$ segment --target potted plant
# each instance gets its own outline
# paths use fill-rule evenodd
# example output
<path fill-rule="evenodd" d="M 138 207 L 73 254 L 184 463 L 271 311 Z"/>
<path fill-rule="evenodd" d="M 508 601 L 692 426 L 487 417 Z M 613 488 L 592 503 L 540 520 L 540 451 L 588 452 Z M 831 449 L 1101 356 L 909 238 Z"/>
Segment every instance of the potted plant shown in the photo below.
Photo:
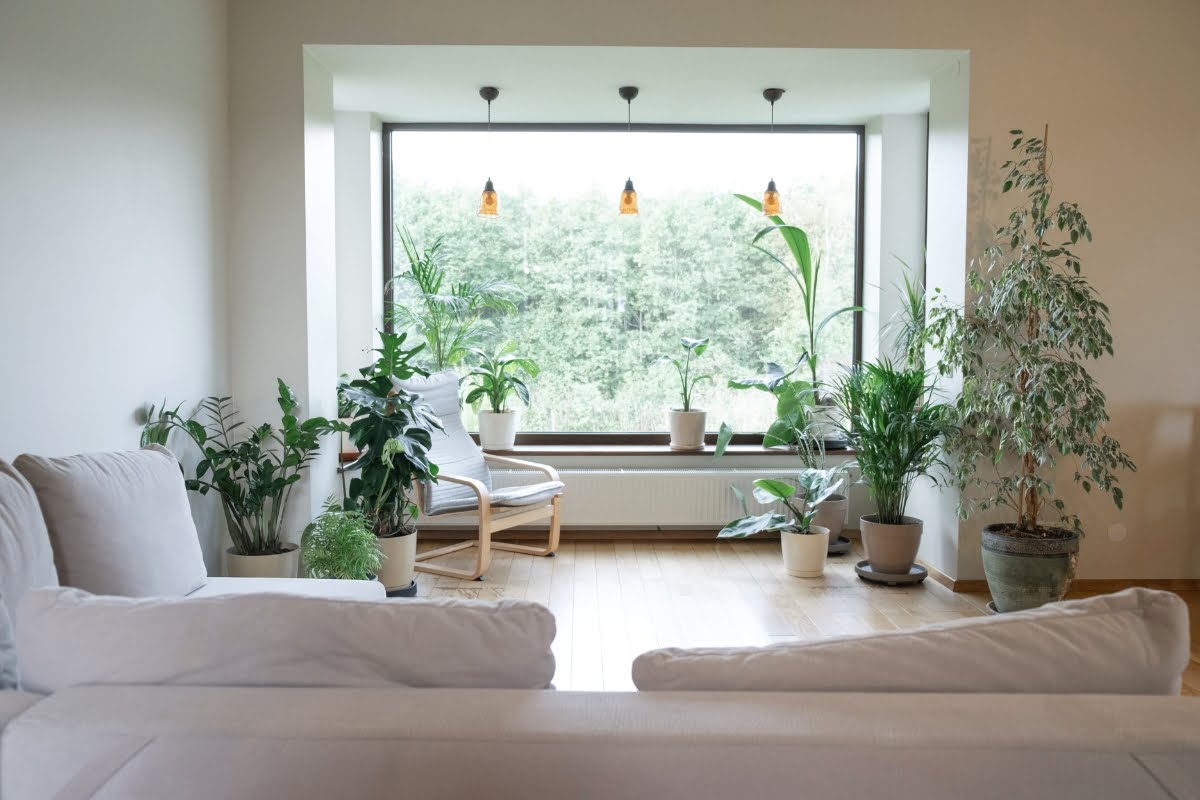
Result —
<path fill-rule="evenodd" d="M 383 560 L 378 540 L 365 516 L 355 511 L 347 511 L 330 502 L 322 514 L 304 530 L 301 541 L 301 555 L 306 575 L 311 578 L 358 580 L 374 580 Z"/>
<path fill-rule="evenodd" d="M 772 225 L 760 230 L 751 241 L 751 245 L 781 267 L 799 290 L 806 324 L 805 343 L 798 362 L 808 371 L 807 377 L 813 391 L 813 409 L 818 425 L 816 433 L 822 437 L 835 434 L 839 428 L 832 416 L 835 407 L 828 398 L 821 395 L 818 369 L 822 353 L 821 334 L 830 323 L 843 314 L 863 311 L 862 306 L 849 306 L 837 309 L 818 320 L 817 300 L 821 263 L 820 255 L 814 258 L 806 232 L 799 227 L 785 223 L 780 216 L 771 216 Z M 763 239 L 776 232 L 783 241 L 792 260 L 790 264 L 760 244 Z M 761 213 L 762 205 L 757 199 L 737 193 L 736 197 Z"/>
<path fill-rule="evenodd" d="M 473 385 L 465 399 L 467 403 L 477 405 L 486 399 L 488 408 L 479 410 L 479 434 L 481 447 L 486 450 L 513 450 L 517 426 L 517 410 L 508 407 L 508 400 L 515 395 L 528 407 L 531 396 L 525 378 L 532 380 L 539 374 L 539 368 L 532 359 L 516 355 L 516 342 L 509 342 L 491 354 L 479 349 L 469 351 L 479 362 L 468 374 L 465 380 Z"/>
<path fill-rule="evenodd" d="M 776 402 L 776 418 L 764 434 L 762 444 L 763 448 L 790 447 L 801 451 L 814 447 L 821 448 L 825 446 L 823 432 L 814 425 L 816 408 L 816 389 L 810 381 L 795 377 L 800 371 L 805 362 L 799 360 L 791 371 L 785 373 L 778 364 L 771 362 L 766 363 L 766 374 L 762 376 L 737 379 L 728 381 L 727 387 L 740 390 L 755 389 L 774 395 Z M 717 456 L 723 453 L 735 433 L 726 423 L 722 423 L 718 431 L 716 451 Z"/>
<path fill-rule="evenodd" d="M 862 481 L 868 484 L 877 512 L 860 517 L 860 531 L 871 572 L 880 576 L 908 576 L 916 559 L 923 527 L 922 520 L 904 515 L 912 487 L 918 477 L 929 476 L 936 479 L 941 460 L 939 444 L 947 428 L 947 406 L 932 401 L 933 390 L 923 369 L 900 368 L 887 359 L 875 364 L 860 363 L 836 382 L 833 398 L 843 416 L 843 432 L 855 454 Z"/>
<path fill-rule="evenodd" d="M 397 232 L 411 268 L 394 278 L 393 285 L 405 296 L 392 310 L 391 319 L 397 330 L 413 330 L 424 342 L 423 359 L 430 372 L 454 369 L 464 364 L 473 349 L 481 347 L 490 328 L 487 315 L 515 311 L 516 305 L 512 298 L 520 293 L 517 288 L 504 281 L 492 280 L 450 282 L 445 267 L 444 238 L 439 236 L 429 247 L 420 248 L 407 228 L 398 227 Z"/>
<path fill-rule="evenodd" d="M 693 409 L 692 402 L 696 385 L 702 381 L 711 380 L 712 376 L 707 374 L 696 376 L 691 375 L 691 361 L 704 353 L 710 342 L 710 338 L 696 339 L 684 337 L 679 340 L 685 351 L 683 360 L 667 355 L 661 355 L 652 362 L 652 366 L 669 363 L 676 368 L 680 381 L 682 406 L 668 411 L 668 424 L 670 435 L 670 448 L 674 450 L 699 450 L 703 448 L 706 423 L 706 411 Z"/>
<path fill-rule="evenodd" d="M 794 577 L 818 577 L 823 574 L 829 543 L 829 530 L 816 524 L 817 505 L 829 497 L 841 484 L 835 470 L 804 469 L 794 483 L 775 479 L 755 479 L 753 495 L 758 502 L 764 505 L 782 503 L 793 517 L 771 511 L 754 517 L 748 514 L 744 495 L 735 488 L 745 516 L 731 522 L 718 533 L 718 538 L 740 538 L 768 531 L 778 531 L 781 536 L 781 546 L 785 570 Z"/>
<path fill-rule="evenodd" d="M 1086 492 L 1107 492 L 1119 510 L 1124 499 L 1115 473 L 1136 468 L 1117 441 L 1106 433 L 1106 397 L 1085 367 L 1087 362 L 1113 353 L 1108 309 L 1081 273 L 1081 263 L 1073 248 L 1093 234 L 1076 203 L 1052 203 L 1045 137 L 1029 137 L 1012 130 L 1014 158 L 1004 164 L 1002 191 L 1023 191 L 1024 202 L 1013 210 L 968 280 L 973 297 L 965 310 L 938 304 L 931 309 L 929 337 L 942 353 L 940 368 L 945 374 L 961 369 L 964 387 L 954 409 L 961 432 L 949 441 L 956 460 L 955 480 L 962 492 L 959 512 L 965 517 L 975 509 L 1008 508 L 1011 518 L 983 529 L 983 565 L 996 609 L 1001 612 L 1032 607 L 1063 598 L 1071 585 L 1081 532 L 1080 521 L 1055 489 L 1054 477 L 1060 457 L 1075 461 L 1073 480 Z"/>
<path fill-rule="evenodd" d="M 441 423 L 419 396 L 396 387 L 396 381 L 427 373 L 411 362 L 424 345 L 405 350 L 406 335 L 383 332 L 376 362 L 360 370 L 361 377 L 345 385 L 342 392 L 353 413 L 348 435 L 360 455 L 345 467 L 343 474 L 357 472 L 345 490 L 345 509 L 362 514 L 379 541 L 384 560 L 379 569 L 379 577 L 389 594 L 415 595 L 416 528 L 413 523 L 419 511 L 412 497 L 415 480 L 435 480 L 438 469 L 428 458 L 433 431 L 442 429 Z"/>
<path fill-rule="evenodd" d="M 227 551 L 227 572 L 234 577 L 296 577 L 298 569 L 296 545 L 283 540 L 283 519 L 290 494 L 319 448 L 323 436 L 341 430 L 341 424 L 318 416 L 300 422 L 296 415 L 299 406 L 292 391 L 282 380 L 278 380 L 278 403 L 283 414 L 279 428 L 267 423 L 254 427 L 244 436 L 238 434 L 245 430 L 229 397 L 208 397 L 198 407 L 207 419 L 203 422 L 181 416 L 178 407 L 172 411 L 163 407 L 147 425 L 142 440 L 163 441 L 172 429 L 182 430 L 203 454 L 193 477 L 185 480 L 188 489 L 203 494 L 213 491 L 219 495 L 232 545 Z"/>

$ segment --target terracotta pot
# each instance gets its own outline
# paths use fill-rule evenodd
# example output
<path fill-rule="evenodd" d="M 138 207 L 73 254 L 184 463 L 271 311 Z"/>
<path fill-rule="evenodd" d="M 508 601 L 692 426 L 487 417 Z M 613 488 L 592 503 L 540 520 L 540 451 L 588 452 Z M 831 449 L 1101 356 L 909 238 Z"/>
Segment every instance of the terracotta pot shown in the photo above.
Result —
<path fill-rule="evenodd" d="M 284 543 L 285 552 L 280 554 L 258 555 L 239 555 L 234 553 L 232 548 L 227 548 L 227 574 L 231 577 L 258 578 L 294 578 L 298 577 L 299 553 L 297 544 Z"/>
<path fill-rule="evenodd" d="M 871 569 L 875 572 L 890 575 L 906 575 L 911 570 L 917 556 L 924 522 L 919 519 L 905 516 L 903 524 L 882 524 L 877 521 L 877 515 L 867 515 L 860 518 L 860 530 L 864 547 Z"/>
<path fill-rule="evenodd" d="M 997 611 L 1001 613 L 1034 608 L 1049 602 L 1063 600 L 1070 588 L 1074 577 L 1080 538 L 1078 534 L 1064 529 L 1051 529 L 1053 535 L 1047 538 L 1038 538 L 1005 533 L 1013 527 L 1008 523 L 1000 523 L 984 527 L 981 541 L 984 572 Z"/>
<path fill-rule="evenodd" d="M 826 562 L 829 538 L 829 529 L 810 524 L 810 534 L 794 533 L 785 531 L 781 532 L 781 542 L 784 566 L 788 574 L 795 577 L 820 577 L 823 573 Z"/>
<path fill-rule="evenodd" d="M 515 439 L 518 421 L 518 412 L 514 410 L 499 412 L 480 410 L 479 415 L 479 431 L 481 447 L 485 450 L 512 450 L 515 444 Z"/>
<path fill-rule="evenodd" d="M 683 410 L 673 409 L 668 412 L 668 426 L 670 433 L 670 448 L 674 450 L 701 450 L 704 445 L 704 438 L 706 423 L 706 412 L 702 410 L 681 411 Z"/>
<path fill-rule="evenodd" d="M 384 559 L 378 570 L 378 579 L 388 591 L 406 588 L 414 581 L 417 536 L 415 532 L 407 535 L 382 538 L 377 540 Z"/>
<path fill-rule="evenodd" d="M 838 494 L 831 494 L 828 498 L 818 504 L 813 524 L 829 529 L 829 544 L 835 544 L 843 531 L 849 506 L 848 498 L 844 495 Z"/>

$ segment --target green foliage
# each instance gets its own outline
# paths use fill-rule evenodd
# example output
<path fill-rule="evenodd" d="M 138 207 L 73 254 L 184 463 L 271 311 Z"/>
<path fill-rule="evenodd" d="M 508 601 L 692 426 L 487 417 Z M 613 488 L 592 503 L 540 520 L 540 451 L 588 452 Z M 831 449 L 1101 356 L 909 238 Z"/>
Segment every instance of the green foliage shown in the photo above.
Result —
<path fill-rule="evenodd" d="M 375 535 L 383 537 L 413 533 L 410 522 L 419 512 L 411 497 L 414 480 L 435 480 L 439 468 L 429 460 L 433 431 L 443 431 L 441 423 L 428 405 L 415 394 L 396 387 L 395 381 L 428 374 L 412 362 L 424 344 L 410 349 L 404 347 L 407 334 L 380 333 L 381 347 L 374 350 L 379 356 L 373 364 L 360 370 L 361 377 L 342 385 L 341 393 L 354 412 L 348 436 L 361 455 L 345 468 L 345 472 L 360 471 L 349 483 L 345 504 L 346 510 L 360 513 L 368 520 Z"/>
<path fill-rule="evenodd" d="M 876 502 L 879 520 L 883 524 L 901 524 L 913 483 L 920 476 L 937 477 L 935 473 L 943 465 L 938 445 L 948 428 L 948 406 L 932 402 L 933 388 L 924 369 L 899 369 L 888 359 L 877 364 L 861 363 L 835 382 L 833 400 L 843 415 L 842 430 L 856 456 L 856 463 Z"/>
<path fill-rule="evenodd" d="M 924 283 L 920 280 L 914 277 L 908 264 L 900 260 L 905 269 L 902 275 L 903 283 L 895 287 L 901 299 L 901 306 L 884 326 L 882 333 L 893 336 L 896 355 L 912 368 L 924 365 L 924 349 L 926 338 L 926 299 Z"/>
<path fill-rule="evenodd" d="M 510 341 L 491 354 L 478 348 L 470 351 L 478 361 L 478 365 L 469 372 L 466 380 L 474 386 L 465 397 L 466 402 L 474 405 L 486 399 L 491 411 L 498 413 L 507 410 L 507 400 L 514 394 L 528 407 L 530 400 L 530 392 L 522 374 L 531 380 L 539 375 L 538 365 L 531 359 L 515 355 L 516 343 Z"/>
<path fill-rule="evenodd" d="M 296 415 L 298 408 L 294 393 L 282 380 L 277 380 L 278 402 L 283 415 L 278 429 L 267 422 L 251 429 L 243 437 L 234 434 L 243 427 L 230 397 L 208 397 L 200 403 L 199 410 L 204 416 L 204 422 L 181 416 L 176 409 L 161 408 L 143 430 L 142 442 L 163 443 L 172 428 L 184 432 L 201 451 L 203 458 L 197 465 L 194 478 L 185 481 L 187 489 L 204 494 L 214 490 L 219 496 L 235 553 L 239 555 L 262 555 L 282 552 L 281 531 L 285 508 L 291 492 L 319 448 L 321 437 L 345 429 L 339 422 L 316 416 L 301 422 Z"/>
<path fill-rule="evenodd" d="M 471 351 L 483 344 L 490 329 L 489 314 L 512 312 L 516 307 L 512 297 L 518 293 L 516 287 L 502 280 L 488 278 L 448 282 L 442 236 L 437 237 L 429 247 L 419 248 L 409 231 L 398 226 L 398 237 L 411 268 L 394 280 L 397 300 L 392 317 L 394 324 L 401 329 L 414 331 L 425 340 L 427 361 L 433 372 L 456 367 L 464 363 Z"/>
<path fill-rule="evenodd" d="M 801 451 L 824 450 L 823 437 L 816 435 L 813 417 L 816 404 L 816 388 L 811 382 L 794 377 L 808 363 L 802 359 L 786 374 L 779 365 L 769 362 L 766 366 L 766 374 L 762 376 L 730 380 L 727 385 L 735 390 L 756 389 L 771 394 L 775 399 L 775 420 L 771 422 L 763 436 L 763 447 L 795 447 Z M 718 433 L 714 457 L 723 455 L 735 431 L 728 424 L 722 423 Z"/>
<path fill-rule="evenodd" d="M 751 245 L 783 269 L 800 291 L 806 329 L 806 343 L 799 359 L 807 365 L 812 386 L 819 389 L 818 366 L 822 355 L 821 334 L 828 325 L 843 314 L 861 311 L 862 306 L 846 306 L 833 311 L 818 322 L 818 284 L 821 271 L 821 257 L 813 258 L 807 233 L 797 226 L 786 224 L 780 216 L 773 216 L 771 226 L 762 229 L 754 236 Z M 791 265 L 770 250 L 761 246 L 759 242 L 772 233 L 777 233 L 784 242 L 792 259 Z M 737 198 L 761 213 L 762 205 L 758 200 L 738 193 Z"/>
<path fill-rule="evenodd" d="M 679 410 L 687 412 L 692 410 L 692 402 L 696 384 L 702 381 L 712 381 L 712 376 L 708 374 L 696 376 L 691 376 L 690 369 L 692 359 L 701 356 L 706 350 L 710 342 L 709 338 L 698 339 L 686 337 L 682 337 L 680 341 L 686 353 L 683 360 L 667 355 L 660 355 L 652 362 L 651 366 L 669 363 L 674 365 L 680 378 L 682 406 Z"/>
<path fill-rule="evenodd" d="M 322 514 L 304 530 L 301 542 L 301 554 L 306 573 L 310 578 L 361 580 L 369 579 L 382 563 L 382 555 L 378 542 L 367 519 L 359 512 L 342 510 L 330 503 Z"/>
<path fill-rule="evenodd" d="M 718 538 L 741 538 L 757 533 L 776 530 L 804 534 L 812 534 L 811 523 L 817 511 L 817 506 L 835 492 L 842 483 L 842 468 L 824 469 L 809 468 L 801 471 L 794 482 L 772 479 L 755 479 L 753 495 L 756 501 L 763 505 L 770 505 L 780 502 L 792 513 L 792 519 L 782 514 L 770 512 L 759 515 L 749 515 L 744 494 L 735 487 L 731 487 L 740 503 L 744 516 L 729 523 L 718 533 Z"/>
<path fill-rule="evenodd" d="M 1093 234 L 1077 204 L 1052 201 L 1045 140 L 1012 130 L 1014 158 L 1004 164 L 1003 192 L 1023 191 L 1023 203 L 1012 211 L 983 256 L 982 267 L 971 270 L 969 284 L 973 297 L 966 310 L 936 304 L 931 311 L 929 339 L 942 350 L 941 372 L 962 371 L 964 387 L 955 407 L 961 433 L 950 440 L 951 451 L 958 457 L 954 478 L 964 493 L 960 511 L 965 517 L 975 508 L 1008 507 L 1015 513 L 1018 530 L 1039 534 L 1042 515 L 1051 505 L 1060 522 L 1081 533 L 1080 519 L 1055 494 L 1051 477 L 1060 456 L 1075 460 L 1074 480 L 1088 493 L 1094 488 L 1110 494 L 1118 509 L 1124 502 L 1115 472 L 1136 467 L 1117 442 L 1105 432 L 1107 400 L 1084 364 L 1113 352 L 1108 309 L 1081 273 L 1081 263 L 1073 248 L 1082 240 L 1090 241 Z"/>
<path fill-rule="evenodd" d="M 172 427 L 167 420 L 173 415 L 178 418 L 182 403 L 178 405 L 172 410 L 166 408 L 165 398 L 160 408 L 151 404 L 146 408 L 145 415 L 146 420 L 140 438 L 140 447 L 144 448 L 153 444 L 166 447 Z"/>

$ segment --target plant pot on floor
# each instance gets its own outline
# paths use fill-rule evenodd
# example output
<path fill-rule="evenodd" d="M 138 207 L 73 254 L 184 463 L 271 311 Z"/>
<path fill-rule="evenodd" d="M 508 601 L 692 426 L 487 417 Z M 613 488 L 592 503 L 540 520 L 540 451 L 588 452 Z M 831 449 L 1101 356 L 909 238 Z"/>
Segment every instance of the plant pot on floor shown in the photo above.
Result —
<path fill-rule="evenodd" d="M 288 543 L 283 545 L 284 552 L 277 554 L 253 555 L 239 555 L 233 552 L 233 548 L 227 548 L 227 573 L 230 577 L 249 578 L 294 578 L 298 576 L 299 552 L 297 544 Z"/>
<path fill-rule="evenodd" d="M 1074 532 L 1056 528 L 1044 529 L 1046 537 L 1023 535 L 1014 531 L 1011 523 L 1000 523 L 984 527 L 981 544 L 985 576 L 996 610 L 1002 613 L 1033 608 L 1064 599 L 1071 586 L 1075 573 L 1080 536 Z"/>
<path fill-rule="evenodd" d="M 810 524 L 810 533 L 795 533 L 787 531 L 780 531 L 784 567 L 788 574 L 794 577 L 820 577 L 823 573 L 826 561 L 829 539 L 829 529 Z"/>
<path fill-rule="evenodd" d="M 378 579 L 389 592 L 406 589 L 412 585 L 415 576 L 416 550 L 417 536 L 414 532 L 410 534 L 378 538 L 378 543 L 383 556 L 383 561 L 378 571 Z"/>
<path fill-rule="evenodd" d="M 485 450 L 512 450 L 515 444 L 515 439 L 518 421 L 518 413 L 514 410 L 499 412 L 480 410 L 479 415 L 479 433 L 481 447 Z"/>
<path fill-rule="evenodd" d="M 706 412 L 701 410 L 684 411 L 672 408 L 668 413 L 668 425 L 670 433 L 670 448 L 674 450 L 699 450 L 703 449 L 706 423 Z"/>
<path fill-rule="evenodd" d="M 848 499 L 844 494 L 830 494 L 827 499 L 818 503 L 816 513 L 813 519 L 814 525 L 828 529 L 828 538 L 831 545 L 837 542 L 843 531 L 848 511 L 849 504 Z"/>
<path fill-rule="evenodd" d="M 902 524 L 884 524 L 879 522 L 876 514 L 860 516 L 860 531 L 868 563 L 873 572 L 883 575 L 907 575 L 914 565 L 919 548 L 923 526 L 923 522 L 917 518 L 904 516 Z"/>

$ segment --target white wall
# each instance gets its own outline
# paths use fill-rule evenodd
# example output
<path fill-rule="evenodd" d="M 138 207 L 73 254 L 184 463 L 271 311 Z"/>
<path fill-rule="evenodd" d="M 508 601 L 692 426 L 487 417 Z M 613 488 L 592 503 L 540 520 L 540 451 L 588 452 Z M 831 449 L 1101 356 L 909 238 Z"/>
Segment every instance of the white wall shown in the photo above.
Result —
<path fill-rule="evenodd" d="M 358 369 L 370 362 L 370 354 L 365 352 L 377 346 L 376 330 L 382 326 L 382 264 L 381 123 L 369 113 L 337 111 L 335 115 L 336 180 L 336 247 L 337 279 L 338 373 L 358 377 Z"/>
<path fill-rule="evenodd" d="M 0 7 L 0 457 L 8 459 L 24 451 L 52 455 L 137 447 L 140 428 L 134 412 L 147 401 L 193 402 L 228 388 L 225 328 L 227 121 L 226 10 L 223 0 L 124 0 L 97 4 L 88 0 L 6 0 Z M 207 558 L 216 558 L 215 529 L 201 518 Z"/>
<path fill-rule="evenodd" d="M 299 314 L 306 287 L 302 45 L 307 44 L 510 44 L 967 49 L 971 51 L 970 80 L 971 187 L 988 185 L 1004 155 L 1008 129 L 1051 123 L 1056 187 L 1088 212 L 1098 240 L 1082 253 L 1089 274 L 1113 310 L 1117 356 L 1096 368 L 1114 417 L 1111 432 L 1120 437 L 1142 469 L 1125 481 L 1130 506 L 1123 515 L 1097 499 L 1083 505 L 1085 527 L 1092 532 L 1080 558 L 1081 577 L 1200 577 L 1200 551 L 1193 525 L 1200 458 L 1200 372 L 1180 364 L 1172 343 L 1200 339 L 1200 316 L 1192 313 L 1200 282 L 1190 230 L 1200 169 L 1193 133 L 1200 125 L 1200 105 L 1194 83 L 1200 71 L 1200 5 L 1191 0 L 1150 0 L 1134 16 L 1120 6 L 1100 6 L 1088 0 L 970 4 L 952 0 L 917 0 L 903 4 L 856 0 L 823 5 L 777 3 L 754 8 L 717 0 L 666 3 L 622 0 L 601 4 L 524 5 L 486 0 L 435 5 L 366 0 L 350 5 L 308 0 L 233 0 L 230 11 L 232 147 L 233 384 L 240 396 L 269 376 L 306 370 L 308 341 Z M 930 216 L 932 269 L 934 229 L 972 231 L 989 227 L 1008 211 L 973 190 L 968 195 L 968 215 Z M 977 578 L 976 565 L 963 563 L 958 578 Z M 480 64 L 479 85 L 488 80 L 487 64 Z M 959 266 L 965 254 L 946 252 Z M 961 292 L 961 276 L 947 289 Z"/>

